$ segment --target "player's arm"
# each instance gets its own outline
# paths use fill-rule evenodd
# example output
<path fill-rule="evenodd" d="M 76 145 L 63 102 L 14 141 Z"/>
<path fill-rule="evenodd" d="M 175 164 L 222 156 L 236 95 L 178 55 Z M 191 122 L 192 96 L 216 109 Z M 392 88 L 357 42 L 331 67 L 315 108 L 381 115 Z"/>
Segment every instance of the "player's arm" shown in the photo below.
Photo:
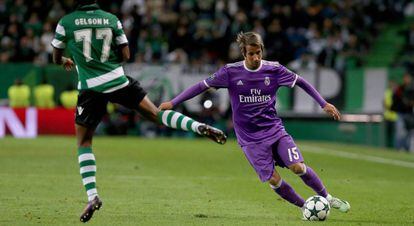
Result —
<path fill-rule="evenodd" d="M 59 65 L 63 65 L 64 69 L 68 71 L 69 71 L 73 68 L 74 64 L 72 60 L 69 58 L 63 56 L 64 50 L 65 49 L 61 49 L 54 47 L 53 50 L 53 61 L 54 63 Z"/>
<path fill-rule="evenodd" d="M 53 61 L 55 64 L 62 65 L 66 69 L 64 70 L 70 71 L 74 65 L 73 61 L 69 58 L 64 57 L 64 50 L 66 46 L 67 41 L 66 30 L 61 19 L 56 27 L 54 38 L 51 43 L 53 47 Z"/>
<path fill-rule="evenodd" d="M 125 43 L 118 46 L 118 53 L 119 51 L 121 61 L 125 63 L 126 62 L 130 59 L 130 50 L 128 44 L 129 43 Z"/>
<path fill-rule="evenodd" d="M 118 18 L 114 17 L 115 18 L 115 22 L 113 27 L 112 27 L 114 35 L 115 41 L 117 47 L 116 52 L 120 61 L 120 63 L 124 63 L 130 60 L 130 51 L 128 43 L 128 40 L 124 32 L 122 24 L 119 20 Z"/>
<path fill-rule="evenodd" d="M 160 110 L 168 110 L 179 104 L 200 94 L 205 91 L 211 87 L 216 88 L 227 88 L 228 86 L 228 74 L 226 66 L 224 66 L 210 77 L 192 86 L 181 93 L 172 100 L 161 104 L 159 107 Z"/>
<path fill-rule="evenodd" d="M 306 93 L 307 93 L 315 100 L 316 100 L 326 113 L 330 115 L 336 120 L 340 120 L 341 116 L 340 112 L 337 110 L 335 106 L 327 102 L 313 86 L 304 79 L 302 77 L 298 76 L 297 78 L 296 85 L 303 89 Z"/>
<path fill-rule="evenodd" d="M 170 101 L 162 103 L 159 107 L 160 110 L 169 110 L 181 103 L 198 95 L 205 91 L 209 88 L 206 84 L 205 81 L 202 81 L 192 86 L 181 93 L 175 97 L 175 98 Z"/>

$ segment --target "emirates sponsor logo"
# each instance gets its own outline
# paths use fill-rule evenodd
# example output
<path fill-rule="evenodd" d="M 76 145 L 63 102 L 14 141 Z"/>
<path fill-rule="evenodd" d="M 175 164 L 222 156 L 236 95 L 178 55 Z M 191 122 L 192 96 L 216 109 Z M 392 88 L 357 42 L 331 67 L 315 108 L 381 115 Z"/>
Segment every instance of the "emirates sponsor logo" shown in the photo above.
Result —
<path fill-rule="evenodd" d="M 271 95 L 262 95 L 260 89 L 251 89 L 250 91 L 250 95 L 239 95 L 239 99 L 240 103 L 256 103 L 267 102 L 271 100 Z"/>

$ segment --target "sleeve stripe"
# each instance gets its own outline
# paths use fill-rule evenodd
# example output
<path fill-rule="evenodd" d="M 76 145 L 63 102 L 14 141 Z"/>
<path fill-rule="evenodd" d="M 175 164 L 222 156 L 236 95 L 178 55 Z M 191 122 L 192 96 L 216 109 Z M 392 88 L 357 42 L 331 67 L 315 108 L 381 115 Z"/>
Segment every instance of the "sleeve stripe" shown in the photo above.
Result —
<path fill-rule="evenodd" d="M 66 47 L 66 44 L 63 42 L 56 39 L 53 39 L 51 43 L 52 46 L 56 48 L 63 49 Z"/>
<path fill-rule="evenodd" d="M 203 82 L 204 83 L 206 87 L 210 88 L 210 87 L 204 79 Z"/>
<path fill-rule="evenodd" d="M 56 33 L 61 34 L 59 35 L 65 36 L 66 35 L 65 30 L 65 28 L 59 24 L 58 24 L 56 28 Z"/>
<path fill-rule="evenodd" d="M 122 23 L 119 21 L 117 21 L 117 27 L 118 29 L 122 29 Z"/>
<path fill-rule="evenodd" d="M 65 36 L 60 35 L 62 34 L 56 33 L 55 34 L 54 38 L 58 40 L 63 41 L 65 40 Z"/>
<path fill-rule="evenodd" d="M 298 77 L 298 75 L 296 74 L 294 75 L 296 76 L 295 79 L 292 84 L 291 87 L 292 89 L 294 87 L 297 81 Z"/>
<path fill-rule="evenodd" d="M 128 43 L 128 42 L 127 38 L 125 34 L 123 34 L 121 35 L 116 37 L 116 41 L 117 45 L 124 44 L 124 43 Z"/>

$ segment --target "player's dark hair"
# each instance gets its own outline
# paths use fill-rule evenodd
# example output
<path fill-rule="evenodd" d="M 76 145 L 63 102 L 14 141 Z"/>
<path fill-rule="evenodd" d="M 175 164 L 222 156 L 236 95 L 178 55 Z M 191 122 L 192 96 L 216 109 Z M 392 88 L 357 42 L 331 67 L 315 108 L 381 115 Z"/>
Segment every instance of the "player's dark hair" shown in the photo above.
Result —
<path fill-rule="evenodd" d="M 97 3 L 97 0 L 76 0 L 78 6 L 88 5 L 92 4 Z"/>
<path fill-rule="evenodd" d="M 237 36 L 236 42 L 238 43 L 241 52 L 244 57 L 246 53 L 246 46 L 250 45 L 255 46 L 260 46 L 262 51 L 264 51 L 264 46 L 263 41 L 260 35 L 261 34 L 259 34 L 255 32 L 249 32 L 243 33 L 245 32 L 240 32 Z"/>

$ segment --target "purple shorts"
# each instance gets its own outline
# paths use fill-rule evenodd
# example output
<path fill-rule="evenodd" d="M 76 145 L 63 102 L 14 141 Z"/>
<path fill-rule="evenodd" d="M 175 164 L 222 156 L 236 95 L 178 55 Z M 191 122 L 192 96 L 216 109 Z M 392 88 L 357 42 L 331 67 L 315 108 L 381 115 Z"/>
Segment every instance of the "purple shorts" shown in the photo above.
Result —
<path fill-rule="evenodd" d="M 243 145 L 242 149 L 246 157 L 255 170 L 259 177 L 262 182 L 265 182 L 269 180 L 273 174 L 275 165 L 282 167 L 287 167 L 293 164 L 305 161 L 304 160 L 303 157 L 299 149 L 298 149 L 291 136 L 288 135 L 281 138 L 275 142 L 261 143 L 244 146 Z"/>

